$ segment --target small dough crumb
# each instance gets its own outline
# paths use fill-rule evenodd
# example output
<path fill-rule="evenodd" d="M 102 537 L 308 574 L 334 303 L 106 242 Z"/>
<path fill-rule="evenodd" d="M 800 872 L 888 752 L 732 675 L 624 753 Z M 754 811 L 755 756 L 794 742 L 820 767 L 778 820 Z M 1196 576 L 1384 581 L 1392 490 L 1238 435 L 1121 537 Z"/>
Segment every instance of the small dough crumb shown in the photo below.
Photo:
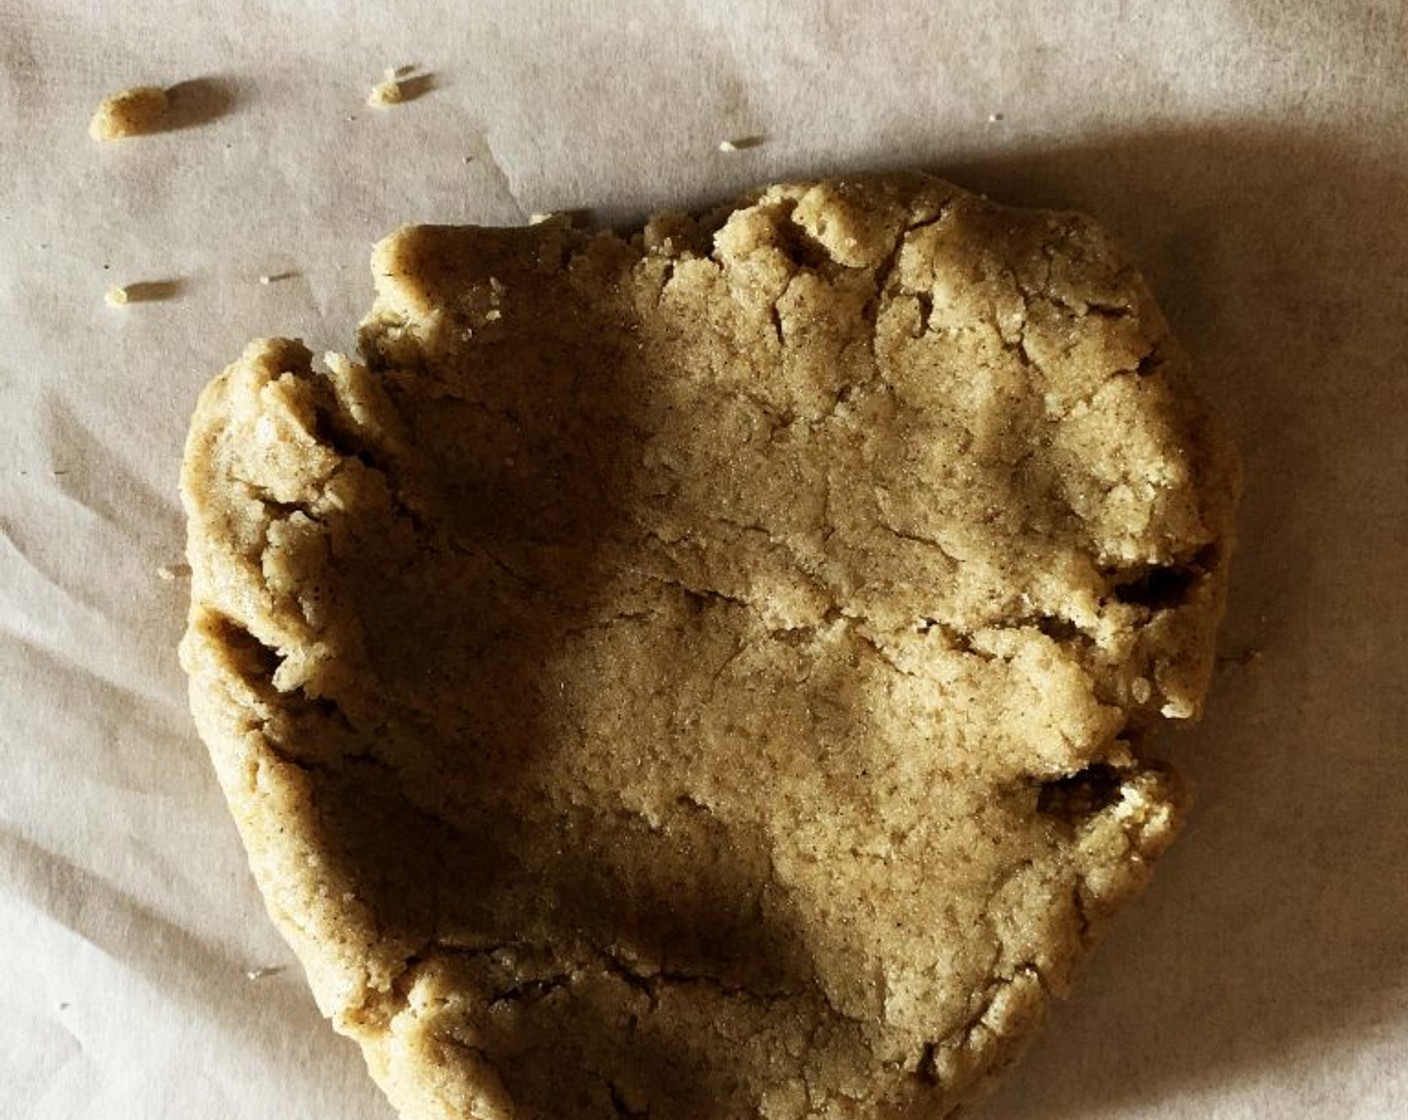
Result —
<path fill-rule="evenodd" d="M 96 141 L 107 141 L 151 133 L 158 130 L 167 112 L 169 104 L 167 92 L 163 88 L 155 86 L 140 86 L 126 89 L 107 97 L 99 106 L 89 124 L 89 134 Z"/>
<path fill-rule="evenodd" d="M 104 300 L 107 305 L 114 308 L 142 302 L 156 302 L 170 299 L 179 295 L 183 288 L 183 282 L 177 278 L 168 280 L 140 281 L 111 287 L 104 293 Z"/>
<path fill-rule="evenodd" d="M 387 79 L 374 86 L 367 100 L 368 105 L 374 107 L 382 107 L 401 102 L 403 98 L 403 91 L 400 83 L 393 79 Z"/>
<path fill-rule="evenodd" d="M 156 567 L 156 575 L 164 581 L 169 582 L 188 577 L 193 573 L 189 564 L 185 563 L 169 564 Z"/>
<path fill-rule="evenodd" d="M 412 99 L 418 91 L 413 88 L 418 79 L 410 77 L 414 68 L 409 66 L 387 67 L 383 71 L 383 80 L 373 87 L 367 99 L 367 105 L 374 107 L 385 107 Z"/>

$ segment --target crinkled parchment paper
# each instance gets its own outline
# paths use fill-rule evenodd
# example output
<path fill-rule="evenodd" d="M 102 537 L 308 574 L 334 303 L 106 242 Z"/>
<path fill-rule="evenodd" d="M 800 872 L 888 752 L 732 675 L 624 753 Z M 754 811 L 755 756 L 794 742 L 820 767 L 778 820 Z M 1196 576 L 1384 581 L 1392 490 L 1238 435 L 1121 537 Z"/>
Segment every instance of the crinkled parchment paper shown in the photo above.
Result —
<path fill-rule="evenodd" d="M 713 201 L 762 180 L 868 167 L 923 164 L 1011 202 L 1075 206 L 1100 216 L 1139 258 L 1244 451 L 1248 486 L 1222 667 L 1203 727 L 1165 744 L 1199 786 L 1197 815 L 1148 895 L 1122 922 L 1025 1063 L 980 1113 L 986 1120 L 1408 1115 L 1408 424 L 1408 22 L 1398 3 L 1080 0 L 1058 3 L 640 0 L 574 5 L 518 0 L 313 4 L 0 0 L 0 934 L 0 1115 L 35 1120 L 390 1118 L 349 1044 L 325 1028 L 257 896 L 186 707 L 174 651 L 183 611 L 182 540 L 175 486 L 185 426 L 198 389 L 255 335 L 293 333 L 317 349 L 346 347 L 371 290 L 366 260 L 373 239 L 405 221 L 516 223 L 532 212 L 587 206 L 618 222 L 658 205 Z M 177 85 L 171 130 L 101 146 L 85 130 L 101 96 L 136 83 Z M 364 103 L 384 68 L 404 65 L 430 75 L 421 97 L 380 111 Z M 108 308 L 105 290 L 141 281 L 162 297 Z M 728 153 L 721 140 L 763 139 Z"/>

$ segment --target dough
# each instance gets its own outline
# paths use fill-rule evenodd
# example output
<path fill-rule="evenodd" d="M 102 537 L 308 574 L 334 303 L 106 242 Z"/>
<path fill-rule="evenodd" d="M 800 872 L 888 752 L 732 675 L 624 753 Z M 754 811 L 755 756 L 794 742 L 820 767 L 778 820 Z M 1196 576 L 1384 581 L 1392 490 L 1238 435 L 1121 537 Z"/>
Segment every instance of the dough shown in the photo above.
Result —
<path fill-rule="evenodd" d="M 257 341 L 202 394 L 183 465 L 193 603 L 182 653 L 197 717 L 272 916 L 299 954 L 323 1012 L 362 1045 L 372 1073 L 407 1119 L 944 1117 L 1012 1059 L 1114 912 L 1141 889 L 1185 811 L 1179 779 L 1146 750 L 1151 731 L 1196 716 L 1210 673 L 1237 483 L 1233 450 L 1186 385 L 1185 360 L 1143 283 L 1096 225 L 1074 214 L 1012 210 L 917 174 L 780 186 L 705 216 L 657 215 L 632 237 L 577 231 L 562 217 L 521 229 L 407 227 L 375 249 L 376 302 L 360 331 L 362 365 L 331 354 L 322 372 L 298 341 Z"/>
<path fill-rule="evenodd" d="M 108 141 L 151 133 L 160 129 L 169 107 L 167 90 L 156 86 L 140 86 L 126 89 L 105 98 L 90 120 L 89 133 L 91 138 L 98 141 Z"/>

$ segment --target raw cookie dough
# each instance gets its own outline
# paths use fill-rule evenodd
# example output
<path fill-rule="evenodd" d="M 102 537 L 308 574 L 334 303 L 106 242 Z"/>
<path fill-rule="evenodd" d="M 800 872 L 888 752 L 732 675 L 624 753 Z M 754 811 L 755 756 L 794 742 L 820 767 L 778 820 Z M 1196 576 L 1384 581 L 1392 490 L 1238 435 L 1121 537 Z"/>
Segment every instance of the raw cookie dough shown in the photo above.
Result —
<path fill-rule="evenodd" d="M 322 373 L 297 341 L 257 341 L 200 398 L 185 457 L 193 608 L 182 651 L 195 712 L 271 913 L 302 959 L 322 1011 L 362 1045 L 372 1073 L 407 1119 L 944 1117 L 1011 1059 L 1116 910 L 1140 890 L 1184 813 L 1179 781 L 1144 750 L 1159 724 L 1195 717 L 1209 677 L 1237 483 L 1233 451 L 1185 383 L 1185 359 L 1139 278 L 1097 226 L 1074 214 L 1012 210 L 918 174 L 771 187 L 731 211 L 656 216 L 635 236 L 580 232 L 560 218 L 522 229 L 407 227 L 375 249 L 376 303 L 360 330 L 365 365 L 332 355 Z"/>

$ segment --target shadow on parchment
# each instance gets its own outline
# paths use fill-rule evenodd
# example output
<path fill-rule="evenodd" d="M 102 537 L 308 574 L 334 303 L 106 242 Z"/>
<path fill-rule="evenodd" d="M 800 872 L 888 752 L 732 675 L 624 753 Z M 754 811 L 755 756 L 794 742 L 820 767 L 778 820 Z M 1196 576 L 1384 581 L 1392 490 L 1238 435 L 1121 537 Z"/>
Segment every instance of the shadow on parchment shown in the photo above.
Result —
<path fill-rule="evenodd" d="M 229 78 L 218 76 L 206 76 L 180 82 L 168 88 L 168 111 L 159 130 L 164 132 L 198 128 L 228 115 L 236 106 L 238 99 L 237 85 Z"/>
<path fill-rule="evenodd" d="M 1199 807 L 1145 899 L 1117 925 L 1069 1004 L 1057 1006 L 1026 1060 L 974 1115 L 990 1120 L 1089 1118 L 1215 1087 L 1358 1043 L 1398 1020 L 1408 960 L 1408 786 L 1394 757 L 1408 714 L 1400 667 L 1408 661 L 1402 564 L 1408 559 L 1408 371 L 1408 218 L 1405 165 L 1357 152 L 1351 136 L 1324 137 L 1290 126 L 1168 130 L 1047 152 L 939 163 L 943 176 L 1011 204 L 1071 207 L 1096 216 L 1130 248 L 1194 361 L 1201 389 L 1230 425 L 1241 449 L 1246 477 L 1222 665 L 1202 727 L 1162 742 L 1196 787 Z"/>

